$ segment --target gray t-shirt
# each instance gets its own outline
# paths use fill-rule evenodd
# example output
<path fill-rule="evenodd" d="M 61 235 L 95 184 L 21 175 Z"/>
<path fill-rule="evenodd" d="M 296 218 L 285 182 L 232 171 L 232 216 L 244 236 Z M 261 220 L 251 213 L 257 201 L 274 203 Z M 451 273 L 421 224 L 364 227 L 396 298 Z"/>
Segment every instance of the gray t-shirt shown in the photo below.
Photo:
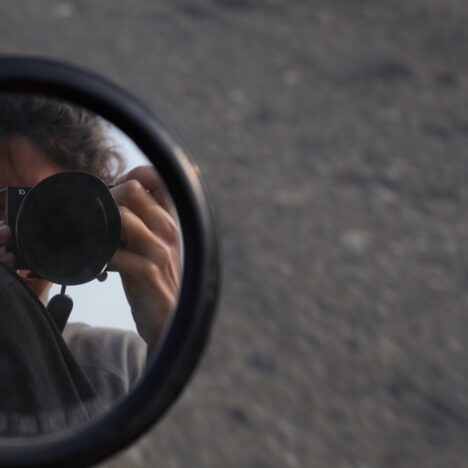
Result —
<path fill-rule="evenodd" d="M 147 344 L 136 332 L 103 327 L 95 327 L 82 323 L 67 323 L 63 332 L 63 337 L 75 359 L 88 377 L 96 392 L 106 405 L 118 398 L 126 395 L 132 386 L 142 374 L 145 368 L 147 353 Z"/>

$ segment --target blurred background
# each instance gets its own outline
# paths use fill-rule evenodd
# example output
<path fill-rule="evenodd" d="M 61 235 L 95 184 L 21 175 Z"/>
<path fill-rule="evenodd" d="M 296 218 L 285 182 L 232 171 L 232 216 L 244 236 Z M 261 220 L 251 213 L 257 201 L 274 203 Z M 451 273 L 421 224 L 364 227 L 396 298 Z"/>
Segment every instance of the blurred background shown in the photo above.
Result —
<path fill-rule="evenodd" d="M 468 28 L 468 4 L 461 0 L 179 0 L 169 2 L 120 0 L 25 0 L 0 2 L 0 51 L 39 55 L 65 60 L 104 74 L 150 105 L 184 141 L 203 171 L 219 215 L 224 254 L 224 283 L 219 312 L 208 351 L 189 386 L 165 418 L 133 446 L 98 466 L 103 467 L 229 468 L 310 467 L 362 468 L 387 467 L 468 467 L 468 216 Z"/>

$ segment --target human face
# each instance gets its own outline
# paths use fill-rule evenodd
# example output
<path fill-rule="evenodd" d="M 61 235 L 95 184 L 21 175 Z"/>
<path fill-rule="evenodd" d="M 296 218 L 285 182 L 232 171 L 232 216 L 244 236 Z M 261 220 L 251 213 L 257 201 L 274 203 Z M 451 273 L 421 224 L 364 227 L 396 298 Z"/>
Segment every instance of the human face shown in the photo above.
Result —
<path fill-rule="evenodd" d="M 12 136 L 5 141 L 0 143 L 0 187 L 15 186 L 33 186 L 45 178 L 60 171 L 60 167 L 51 161 L 47 154 L 37 147 L 27 138 L 20 136 Z M 46 303 L 51 283 L 47 280 L 28 277 L 30 270 L 16 270 L 19 275 L 42 302 Z M 5 219 L 4 207 L 4 203 L 0 203 L 0 219 Z"/>

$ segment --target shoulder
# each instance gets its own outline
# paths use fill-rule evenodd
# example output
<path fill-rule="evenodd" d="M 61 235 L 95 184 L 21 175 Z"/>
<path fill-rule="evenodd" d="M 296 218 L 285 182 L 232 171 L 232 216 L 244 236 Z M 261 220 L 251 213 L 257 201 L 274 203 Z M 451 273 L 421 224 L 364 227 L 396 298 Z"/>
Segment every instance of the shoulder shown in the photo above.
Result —
<path fill-rule="evenodd" d="M 95 327 L 82 323 L 67 323 L 63 333 L 63 337 L 75 359 L 88 376 L 98 393 L 107 400 L 112 399 L 127 393 L 133 383 L 137 381 L 143 372 L 146 363 L 147 347 L 145 342 L 139 335 L 132 331 L 103 327 Z"/>

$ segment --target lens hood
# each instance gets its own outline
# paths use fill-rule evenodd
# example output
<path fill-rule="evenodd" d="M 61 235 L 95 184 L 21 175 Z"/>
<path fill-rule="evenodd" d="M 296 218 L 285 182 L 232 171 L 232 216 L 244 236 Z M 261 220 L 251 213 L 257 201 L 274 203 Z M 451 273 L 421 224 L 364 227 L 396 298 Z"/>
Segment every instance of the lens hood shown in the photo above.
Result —
<path fill-rule="evenodd" d="M 32 270 L 35 274 L 52 282 L 63 285 L 75 285 L 94 280 L 105 267 L 117 249 L 121 238 L 121 223 L 119 210 L 108 188 L 102 180 L 91 174 L 79 171 L 65 171 L 53 175 L 45 179 L 32 188 L 25 197 L 19 209 L 15 229 L 17 248 L 27 268 Z"/>

